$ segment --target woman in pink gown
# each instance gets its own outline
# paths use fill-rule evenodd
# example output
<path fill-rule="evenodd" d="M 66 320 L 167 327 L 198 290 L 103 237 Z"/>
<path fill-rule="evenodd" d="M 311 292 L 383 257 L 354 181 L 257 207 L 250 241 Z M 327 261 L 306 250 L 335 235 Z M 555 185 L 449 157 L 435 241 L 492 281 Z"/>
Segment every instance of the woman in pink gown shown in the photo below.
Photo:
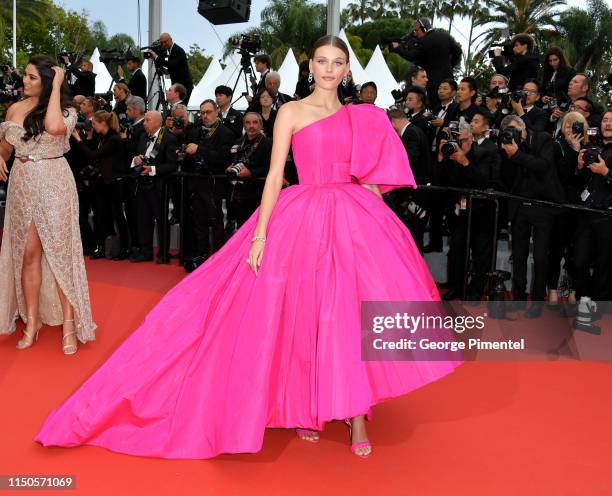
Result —
<path fill-rule="evenodd" d="M 257 452 L 261 449 L 266 428 L 297 428 L 301 438 L 315 442 L 326 422 L 345 418 L 352 429 L 353 452 L 365 458 L 371 451 L 363 420 L 374 404 L 412 391 L 453 371 L 461 362 L 365 361 L 361 359 L 360 301 L 367 300 L 406 301 L 440 301 L 436 285 L 408 230 L 380 198 L 380 192 L 416 185 L 402 144 L 383 110 L 367 104 L 342 107 L 337 99 L 337 87 L 349 71 L 349 50 L 339 38 L 327 35 L 316 42 L 310 64 L 316 90 L 304 100 L 283 105 L 277 115 L 271 164 L 260 207 L 219 251 L 165 295 L 142 324 L 72 396 L 50 414 L 35 439 L 45 446 L 93 445 L 128 454 L 158 457 L 204 459 L 223 453 Z M 282 190 L 283 167 L 291 144 L 301 183 Z"/>

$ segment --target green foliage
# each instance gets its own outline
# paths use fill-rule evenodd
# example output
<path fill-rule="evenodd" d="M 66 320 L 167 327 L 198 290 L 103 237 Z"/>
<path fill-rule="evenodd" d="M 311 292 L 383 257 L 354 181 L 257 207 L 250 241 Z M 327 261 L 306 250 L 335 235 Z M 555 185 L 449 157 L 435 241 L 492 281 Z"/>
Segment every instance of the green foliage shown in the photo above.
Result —
<path fill-rule="evenodd" d="M 204 50 L 197 44 L 191 44 L 187 55 L 187 59 L 189 68 L 194 84 L 197 84 L 201 79 L 212 60 L 211 56 L 207 57 L 203 54 Z"/>

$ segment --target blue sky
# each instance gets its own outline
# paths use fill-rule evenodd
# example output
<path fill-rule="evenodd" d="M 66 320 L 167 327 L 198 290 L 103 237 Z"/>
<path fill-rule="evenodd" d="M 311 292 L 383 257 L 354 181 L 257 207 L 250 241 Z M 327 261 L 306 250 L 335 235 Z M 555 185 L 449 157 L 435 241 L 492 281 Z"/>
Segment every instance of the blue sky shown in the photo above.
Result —
<path fill-rule="evenodd" d="M 197 13 L 198 0 L 162 0 L 162 31 L 168 31 L 173 37 L 174 41 L 187 50 L 190 44 L 197 43 L 205 50 L 205 54 L 220 56 L 222 51 L 222 46 L 229 36 L 245 30 L 251 26 L 259 24 L 261 10 L 267 5 L 267 0 L 252 0 L 250 23 L 244 23 L 214 26 Z M 110 35 L 120 32 L 129 33 L 138 44 L 138 4 L 140 3 L 141 34 L 142 44 L 146 46 L 148 38 L 148 0 L 88 0 L 63 0 L 58 2 L 66 8 L 79 11 L 86 10 L 91 20 L 100 20 L 104 22 Z M 452 33 L 460 43 L 465 44 L 465 38 L 470 30 L 467 23 L 459 21 L 453 29 Z M 585 2 L 581 0 L 568 0 L 568 6 L 584 6 Z M 350 0 L 341 0 L 342 9 L 348 4 Z M 606 1 L 612 5 L 612 0 Z"/>

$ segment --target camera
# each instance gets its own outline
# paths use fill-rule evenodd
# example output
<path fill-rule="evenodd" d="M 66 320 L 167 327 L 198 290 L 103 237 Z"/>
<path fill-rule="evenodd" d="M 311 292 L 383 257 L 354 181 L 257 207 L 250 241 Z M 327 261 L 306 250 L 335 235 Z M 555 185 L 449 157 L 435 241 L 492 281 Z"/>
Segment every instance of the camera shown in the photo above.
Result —
<path fill-rule="evenodd" d="M 89 186 L 96 182 L 101 176 L 101 172 L 99 168 L 93 165 L 88 164 L 79 171 L 79 176 L 80 174 L 81 181 L 84 186 Z"/>
<path fill-rule="evenodd" d="M 75 129 L 78 131 L 88 131 L 92 129 L 93 127 L 92 122 L 90 119 L 86 119 L 81 121 L 77 121 L 75 125 Z"/>
<path fill-rule="evenodd" d="M 245 168 L 245 166 L 243 162 L 237 162 L 239 163 L 232 164 L 232 166 L 227 170 L 226 171 L 227 176 L 230 178 L 237 178 L 237 174 Z"/>
<path fill-rule="evenodd" d="M 105 50 L 100 53 L 100 62 L 107 64 L 111 63 L 120 64 L 126 62 L 131 55 L 130 51 L 124 52 L 118 49 L 108 49 L 110 50 Z"/>
<path fill-rule="evenodd" d="M 495 143 L 499 141 L 500 132 L 498 129 L 490 128 L 492 129 L 487 129 L 485 132 L 485 137 Z"/>
<path fill-rule="evenodd" d="M 152 55 L 149 50 L 153 51 L 158 56 L 162 55 L 165 49 L 159 40 L 156 40 L 149 46 L 140 47 L 140 50 L 144 52 L 143 55 L 144 59 L 151 59 Z"/>
<path fill-rule="evenodd" d="M 391 44 L 395 42 L 399 44 L 401 49 L 405 51 L 411 50 L 420 46 L 421 42 L 414 32 L 408 34 L 400 37 L 389 37 L 383 38 L 382 42 L 380 45 L 380 49 L 383 50 L 387 48 L 392 52 Z"/>
<path fill-rule="evenodd" d="M 231 37 L 229 40 L 230 45 L 232 46 L 234 50 L 238 50 L 241 54 L 245 52 L 254 55 L 258 53 L 261 49 L 261 38 L 257 35 L 253 35 L 241 34 L 243 35 Z"/>
<path fill-rule="evenodd" d="M 141 165 L 134 166 L 131 170 L 131 177 L 139 178 L 144 169 L 145 166 L 150 166 L 154 160 L 157 155 L 158 151 L 154 148 L 153 149 L 148 157 L 144 156 Z"/>
<path fill-rule="evenodd" d="M 512 144 L 513 140 L 518 146 L 521 140 L 521 130 L 515 127 L 508 127 L 501 131 L 499 135 L 499 145 L 506 144 Z"/>
<path fill-rule="evenodd" d="M 584 165 L 587 166 L 591 165 L 599 161 L 599 158 L 602 152 L 602 149 L 598 147 L 590 147 L 585 149 L 583 156 Z"/>
<path fill-rule="evenodd" d="M 440 141 L 444 140 L 447 142 L 441 145 L 440 149 L 444 158 L 447 159 L 454 153 L 459 149 L 459 138 L 458 121 L 452 121 L 449 125 L 448 131 L 440 131 Z"/>
<path fill-rule="evenodd" d="M 459 144 L 458 142 L 454 140 L 450 140 L 442 145 L 441 147 L 441 151 L 444 158 L 447 159 L 456 152 L 459 148 Z"/>
<path fill-rule="evenodd" d="M 526 95 L 523 90 L 519 89 L 515 89 L 512 93 L 511 96 L 512 100 L 516 103 L 521 102 L 524 106 L 526 99 Z"/>
<path fill-rule="evenodd" d="M 67 57 L 69 61 L 69 64 L 74 64 L 74 63 L 77 58 L 77 54 L 76 52 L 68 51 L 62 51 L 58 53 L 58 59 L 60 63 L 64 63 L 64 57 Z"/>
<path fill-rule="evenodd" d="M 172 118 L 172 127 L 176 129 L 184 129 L 184 123 L 182 119 L 182 118 L 175 116 L 173 117 Z"/>
<path fill-rule="evenodd" d="M 509 35 L 506 38 L 498 42 L 491 44 L 488 52 L 488 56 L 491 60 L 495 58 L 494 50 L 498 48 L 502 50 L 502 56 L 506 58 L 506 60 L 513 58 L 513 48 L 512 39 Z"/>
<path fill-rule="evenodd" d="M 584 135 L 584 125 L 580 122 L 574 122 L 571 127 L 571 130 L 572 134 L 578 135 L 582 138 Z"/>
<path fill-rule="evenodd" d="M 188 144 L 184 143 L 177 149 L 177 156 L 178 170 L 181 171 L 185 161 L 186 155 L 187 155 L 186 150 L 187 145 Z"/>

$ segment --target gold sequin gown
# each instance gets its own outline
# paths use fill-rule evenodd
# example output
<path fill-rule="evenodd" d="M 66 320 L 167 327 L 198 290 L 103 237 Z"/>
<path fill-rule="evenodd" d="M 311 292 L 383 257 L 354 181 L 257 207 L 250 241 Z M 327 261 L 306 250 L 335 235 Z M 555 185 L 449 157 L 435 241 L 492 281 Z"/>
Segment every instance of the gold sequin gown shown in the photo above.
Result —
<path fill-rule="evenodd" d="M 63 156 L 69 149 L 69 138 L 76 122 L 76 112 L 71 108 L 64 119 L 67 130 L 65 135 L 55 136 L 45 132 L 37 137 L 24 142 L 21 138 L 25 132 L 24 127 L 12 122 L 0 123 L 0 139 L 4 139 L 15 148 L 16 156 L 31 158 L 26 163 L 16 159 L 9 178 L 4 228 L 0 256 L 0 334 L 9 334 L 15 331 L 17 317 L 27 322 L 26 307 L 22 288 L 21 273 L 27 234 L 33 221 L 43 246 L 42 269 L 42 283 L 40 293 L 40 318 L 44 324 L 55 326 L 63 323 L 63 314 L 57 290 L 57 282 L 73 307 L 78 340 L 84 343 L 95 339 L 95 325 L 92 320 L 89 292 L 79 228 L 79 214 L 77 190 L 71 169 Z M 51 157 L 61 157 L 51 160 L 40 160 Z"/>

